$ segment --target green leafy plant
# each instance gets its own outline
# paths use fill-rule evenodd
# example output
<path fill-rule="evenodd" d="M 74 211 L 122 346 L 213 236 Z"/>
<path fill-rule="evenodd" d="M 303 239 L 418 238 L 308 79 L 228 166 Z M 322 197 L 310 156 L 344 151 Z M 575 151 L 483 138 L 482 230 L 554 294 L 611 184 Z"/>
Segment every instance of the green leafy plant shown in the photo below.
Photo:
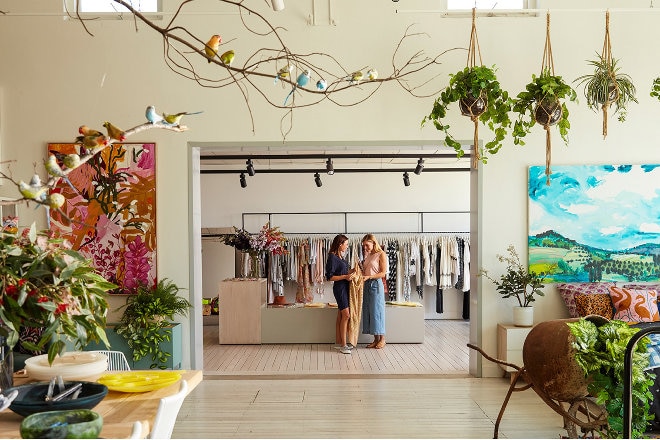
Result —
<path fill-rule="evenodd" d="M 177 294 L 181 289 L 168 279 L 162 279 L 154 287 L 141 286 L 136 289 L 136 293 L 127 297 L 126 304 L 119 308 L 124 310 L 120 322 L 115 328 L 116 333 L 122 336 L 133 351 L 133 360 L 138 361 L 147 355 L 151 355 L 152 363 L 149 368 L 165 368 L 162 364 L 166 363 L 171 354 L 161 350 L 160 343 L 171 339 L 171 322 L 175 315 L 185 315 L 192 306 L 188 300 Z"/>
<path fill-rule="evenodd" d="M 568 132 L 570 128 L 569 112 L 563 99 L 577 101 L 577 94 L 571 86 L 564 82 L 561 76 L 552 75 L 549 69 L 544 69 L 539 76 L 532 74 L 532 81 L 526 85 L 525 91 L 519 93 L 513 101 L 512 112 L 519 113 L 512 132 L 515 145 L 525 145 L 523 140 L 524 136 L 531 132 L 531 128 L 537 123 L 544 125 L 557 125 L 561 136 L 565 143 L 568 143 Z M 549 116 L 550 120 L 546 121 L 538 117 L 540 112 L 542 116 Z"/>
<path fill-rule="evenodd" d="M 584 85 L 584 96 L 586 97 L 589 108 L 595 111 L 603 110 L 605 118 L 607 115 L 607 110 L 610 105 L 615 104 L 615 114 L 619 113 L 618 120 L 624 122 L 627 114 L 627 104 L 631 102 L 638 102 L 635 96 L 636 89 L 630 76 L 626 74 L 619 73 L 620 67 L 617 66 L 618 60 L 614 58 L 610 58 L 609 62 L 603 55 L 597 55 L 599 59 L 588 61 L 589 64 L 594 67 L 594 73 L 580 76 L 573 81 L 578 83 L 578 85 Z"/>
<path fill-rule="evenodd" d="M 50 231 L 37 232 L 34 224 L 24 231 L 20 235 L 16 232 L 0 232 L 0 320 L 7 326 L 1 330 L 11 348 L 17 343 L 19 330 L 23 327 L 35 327 L 44 329 L 38 342 L 22 341 L 23 347 L 35 351 L 44 351 L 48 346 L 48 359 L 51 364 L 56 356 L 66 351 L 66 341 L 72 341 L 76 349 L 82 350 L 89 341 L 108 343 L 105 331 L 108 306 L 106 298 L 108 291 L 117 287 L 98 274 L 91 261 L 72 249 L 68 242 L 56 236 Z"/>
<path fill-rule="evenodd" d="M 639 329 L 631 327 L 624 321 L 613 320 L 599 326 L 585 318 L 572 323 L 567 323 L 574 337 L 573 346 L 576 350 L 575 359 L 584 372 L 589 381 L 588 388 L 589 393 L 596 398 L 597 403 L 605 406 L 608 414 L 608 425 L 607 432 L 602 432 L 601 436 L 609 438 L 621 438 L 623 431 L 623 410 L 624 354 L 629 340 Z M 650 341 L 646 336 L 637 343 L 633 356 L 632 368 L 633 372 L 632 389 L 632 438 L 642 438 L 647 426 L 647 421 L 654 417 L 648 413 L 653 397 L 648 388 L 653 384 L 654 375 L 644 373 L 649 364 L 649 356 L 646 346 Z"/>
<path fill-rule="evenodd" d="M 450 126 L 443 122 L 450 104 L 459 101 L 463 114 L 486 124 L 495 135 L 494 139 L 485 144 L 481 152 L 481 159 L 483 163 L 487 163 L 487 158 L 484 154 L 484 150 L 490 154 L 496 154 L 499 150 L 511 124 L 509 114 L 511 103 L 508 93 L 502 89 L 495 75 L 495 65 L 491 68 L 484 66 L 469 67 L 450 75 L 450 83 L 435 101 L 429 115 L 424 117 L 421 126 L 425 125 L 427 121 L 432 121 L 436 129 L 445 133 L 445 143 L 455 149 L 458 157 L 462 157 L 464 153 L 462 146 L 449 132 Z"/>
<path fill-rule="evenodd" d="M 656 77 L 653 81 L 652 88 L 652 89 L 649 96 L 654 97 L 660 100 L 660 77 Z"/>
<path fill-rule="evenodd" d="M 535 296 L 545 296 L 543 291 L 545 276 L 532 271 L 528 271 L 522 264 L 513 244 L 507 248 L 508 256 L 501 255 L 497 255 L 498 261 L 506 263 L 506 272 L 500 276 L 499 281 L 489 275 L 487 270 L 482 269 L 479 274 L 494 283 L 498 292 L 505 298 L 515 297 L 520 307 L 527 307 L 536 300 Z"/>

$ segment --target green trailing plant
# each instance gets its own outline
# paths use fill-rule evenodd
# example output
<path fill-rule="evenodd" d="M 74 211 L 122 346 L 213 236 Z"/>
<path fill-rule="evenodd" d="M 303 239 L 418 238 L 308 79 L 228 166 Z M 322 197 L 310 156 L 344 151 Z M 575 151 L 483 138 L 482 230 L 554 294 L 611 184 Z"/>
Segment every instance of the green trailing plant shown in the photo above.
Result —
<path fill-rule="evenodd" d="M 605 407 L 608 417 L 607 431 L 600 433 L 603 438 L 621 438 L 623 433 L 623 408 L 624 356 L 627 345 L 630 339 L 639 329 L 631 327 L 626 322 L 613 320 L 599 326 L 584 318 L 575 322 L 567 323 L 574 337 L 573 346 L 576 350 L 575 359 L 588 380 L 588 392 L 596 398 L 597 403 Z M 644 371 L 649 365 L 649 356 L 646 346 L 651 340 L 645 336 L 637 344 L 633 353 L 632 372 L 632 438 L 642 438 L 648 423 L 654 416 L 649 414 L 650 403 L 653 397 L 649 389 L 652 385 L 655 375 Z"/>
<path fill-rule="evenodd" d="M 540 289 L 544 289 L 545 274 L 539 274 L 533 271 L 528 271 L 522 264 L 513 244 L 507 248 L 508 256 L 501 255 L 497 255 L 498 261 L 506 263 L 506 272 L 500 276 L 499 280 L 494 278 L 489 275 L 487 270 L 482 269 L 478 275 L 483 276 L 495 284 L 497 290 L 503 298 L 516 298 L 520 307 L 527 307 L 536 300 L 535 296 L 544 296 L 544 292 Z"/>
<path fill-rule="evenodd" d="M 589 108 L 595 111 L 603 110 L 605 119 L 607 116 L 607 110 L 613 103 L 615 106 L 614 114 L 618 114 L 618 120 L 624 122 L 627 114 L 627 104 L 631 102 L 637 103 L 636 94 L 636 89 L 630 76 L 623 73 L 619 73 L 620 67 L 617 66 L 618 60 L 614 58 L 607 59 L 602 55 L 597 55 L 599 59 L 588 61 L 589 64 L 594 67 L 594 73 L 580 76 L 575 81 L 580 85 L 584 85 L 584 95 L 587 100 L 587 104 Z"/>
<path fill-rule="evenodd" d="M 654 97 L 660 100 L 660 77 L 656 77 L 653 81 L 652 88 L 650 94 L 651 97 Z"/>
<path fill-rule="evenodd" d="M 449 132 L 450 126 L 442 121 L 446 116 L 449 105 L 459 101 L 463 115 L 470 116 L 475 123 L 475 131 L 478 120 L 487 125 L 490 130 L 494 132 L 495 138 L 484 145 L 480 152 L 480 160 L 486 164 L 488 158 L 485 153 L 496 154 L 502 146 L 503 141 L 507 134 L 507 129 L 511 124 L 509 113 L 511 109 L 511 101 L 507 91 L 502 89 L 495 73 L 496 67 L 475 66 L 469 67 L 450 75 L 450 83 L 435 101 L 431 113 L 422 120 L 422 127 L 428 121 L 432 121 L 436 129 L 445 133 L 445 143 L 454 148 L 459 158 L 464 155 L 464 151 L 460 143 Z"/>
<path fill-rule="evenodd" d="M 141 286 L 136 289 L 136 293 L 127 297 L 126 304 L 119 308 L 124 310 L 120 322 L 115 328 L 116 333 L 122 336 L 133 351 L 133 360 L 137 361 L 151 354 L 152 363 L 149 368 L 163 368 L 171 354 L 161 350 L 160 343 L 171 339 L 171 323 L 175 315 L 187 315 L 188 311 L 192 306 L 188 300 L 178 295 L 181 289 L 168 279 L 162 279 L 154 287 Z"/>
<path fill-rule="evenodd" d="M 564 100 L 577 101 L 577 95 L 574 89 L 563 80 L 561 76 L 551 74 L 550 69 L 544 69 L 540 75 L 532 75 L 532 81 L 526 85 L 525 91 L 519 93 L 513 101 L 512 109 L 518 116 L 513 128 L 514 145 L 525 145 L 523 138 L 531 132 L 531 128 L 538 123 L 544 126 L 557 125 L 562 139 L 567 145 L 568 141 L 568 132 L 570 128 L 569 113 Z"/>

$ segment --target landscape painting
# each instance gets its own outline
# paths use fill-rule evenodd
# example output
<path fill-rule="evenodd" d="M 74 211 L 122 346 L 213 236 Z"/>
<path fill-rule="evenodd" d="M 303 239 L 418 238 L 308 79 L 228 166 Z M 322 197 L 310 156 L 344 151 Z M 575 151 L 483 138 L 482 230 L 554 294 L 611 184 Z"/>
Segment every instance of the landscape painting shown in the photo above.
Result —
<path fill-rule="evenodd" d="M 529 227 L 528 241 L 530 270 L 547 273 L 546 282 L 594 282 L 603 281 L 626 282 L 660 282 L 660 164 L 642 165 L 587 165 L 553 166 L 550 185 L 546 185 L 545 166 L 533 166 L 529 168 L 528 203 Z"/>
<path fill-rule="evenodd" d="M 93 261 L 95 268 L 108 280 L 120 287 L 111 293 L 131 294 L 141 285 L 154 285 L 156 278 L 156 194 L 155 143 L 114 143 L 92 159 L 74 169 L 68 176 L 69 182 L 62 182 L 55 190 L 65 196 L 65 204 L 58 210 L 50 212 L 49 219 L 51 229 L 70 241 L 74 248 Z M 60 159 L 70 153 L 81 153 L 79 144 L 63 144 L 49 143 L 47 152 Z"/>

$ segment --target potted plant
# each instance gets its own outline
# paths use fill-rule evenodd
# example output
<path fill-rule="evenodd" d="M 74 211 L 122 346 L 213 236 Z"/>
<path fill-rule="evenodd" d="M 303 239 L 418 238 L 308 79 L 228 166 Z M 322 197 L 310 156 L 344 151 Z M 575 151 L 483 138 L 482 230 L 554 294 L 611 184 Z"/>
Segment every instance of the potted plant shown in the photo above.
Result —
<path fill-rule="evenodd" d="M 543 283 L 545 279 L 544 274 L 539 274 L 533 271 L 529 271 L 522 265 L 518 254 L 513 245 L 511 245 L 507 248 L 508 256 L 501 255 L 497 255 L 498 261 L 506 263 L 506 272 L 500 276 L 499 280 L 490 276 L 487 270 L 482 269 L 478 274 L 485 277 L 495 284 L 497 291 L 501 294 L 503 298 L 516 298 L 518 305 L 514 307 L 513 320 L 513 324 L 517 326 L 533 326 L 533 307 L 530 305 L 536 300 L 535 296 L 544 296 L 544 292 L 541 289 L 545 287 Z"/>
<path fill-rule="evenodd" d="M 583 318 L 578 321 L 567 323 L 574 338 L 572 345 L 575 351 L 575 359 L 588 380 L 587 389 L 599 405 L 604 405 L 607 412 L 608 426 L 606 432 L 599 432 L 601 438 L 620 438 L 623 434 L 623 412 L 624 354 L 630 338 L 639 330 L 622 321 L 614 320 L 598 325 L 590 320 Z M 649 364 L 649 354 L 646 348 L 651 339 L 645 336 L 636 345 L 632 361 L 632 431 L 632 438 L 643 438 L 649 418 L 650 403 L 653 399 L 650 389 L 654 382 L 645 371 Z"/>
<path fill-rule="evenodd" d="M 124 338 L 128 345 L 132 350 L 132 360 L 138 361 L 150 354 L 152 363 L 149 368 L 165 368 L 165 364 L 172 354 L 164 350 L 160 343 L 171 340 L 172 330 L 172 321 L 175 315 L 185 315 L 192 306 L 188 300 L 178 295 L 181 289 L 168 279 L 162 279 L 154 287 L 141 286 L 136 289 L 136 293 L 128 296 L 125 305 L 119 308 L 124 310 L 119 323 L 115 328 L 115 332 Z"/>
<path fill-rule="evenodd" d="M 614 58 L 607 58 L 602 55 L 597 55 L 599 59 L 587 62 L 595 68 L 593 73 L 580 76 L 574 81 L 579 81 L 578 85 L 584 85 L 584 95 L 587 100 L 587 105 L 594 111 L 602 110 L 604 119 L 603 126 L 603 135 L 607 136 L 607 126 L 606 124 L 608 108 L 615 103 L 615 114 L 619 113 L 618 120 L 624 123 L 627 113 L 627 104 L 630 102 L 638 102 L 635 96 L 636 89 L 630 76 L 626 74 L 619 73 L 620 67 L 617 66 L 618 60 Z"/>
<path fill-rule="evenodd" d="M 445 133 L 445 143 L 454 148 L 459 158 L 465 154 L 461 145 L 449 132 L 450 126 L 442 121 L 446 116 L 448 108 L 451 103 L 458 102 L 462 115 L 469 116 L 475 124 L 475 139 L 479 138 L 477 129 L 479 121 L 487 125 L 495 134 L 495 138 L 484 145 L 484 148 L 478 151 L 477 140 L 475 140 L 475 159 L 479 158 L 483 163 L 487 163 L 488 158 L 484 153 L 494 154 L 498 152 L 507 133 L 507 129 L 512 124 L 509 115 L 511 103 L 507 92 L 501 88 L 500 84 L 495 74 L 496 68 L 484 66 L 471 66 L 450 75 L 450 80 L 449 84 L 435 101 L 431 113 L 422 120 L 422 127 L 428 121 L 432 121 L 436 129 Z"/>

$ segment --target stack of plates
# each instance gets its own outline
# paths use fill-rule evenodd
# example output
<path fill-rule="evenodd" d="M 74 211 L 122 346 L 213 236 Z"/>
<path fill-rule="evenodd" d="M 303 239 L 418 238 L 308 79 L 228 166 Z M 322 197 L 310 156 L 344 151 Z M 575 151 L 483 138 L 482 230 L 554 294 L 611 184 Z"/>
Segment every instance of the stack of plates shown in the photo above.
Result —
<path fill-rule="evenodd" d="M 177 382 L 181 377 L 181 373 L 174 371 L 127 371 L 125 372 L 105 374 L 98 379 L 98 382 L 104 385 L 109 389 L 114 391 L 129 392 L 144 392 L 156 390 L 170 385 Z"/>
<path fill-rule="evenodd" d="M 77 381 L 94 381 L 100 377 L 102 373 L 107 370 L 108 360 L 105 354 L 93 352 L 76 351 L 78 352 L 66 352 L 61 356 L 57 356 L 54 360 L 52 365 L 49 365 L 47 354 L 36 356 L 29 358 L 25 361 L 25 367 L 30 378 L 36 380 L 49 380 L 54 377 L 61 376 L 64 380 Z"/>

